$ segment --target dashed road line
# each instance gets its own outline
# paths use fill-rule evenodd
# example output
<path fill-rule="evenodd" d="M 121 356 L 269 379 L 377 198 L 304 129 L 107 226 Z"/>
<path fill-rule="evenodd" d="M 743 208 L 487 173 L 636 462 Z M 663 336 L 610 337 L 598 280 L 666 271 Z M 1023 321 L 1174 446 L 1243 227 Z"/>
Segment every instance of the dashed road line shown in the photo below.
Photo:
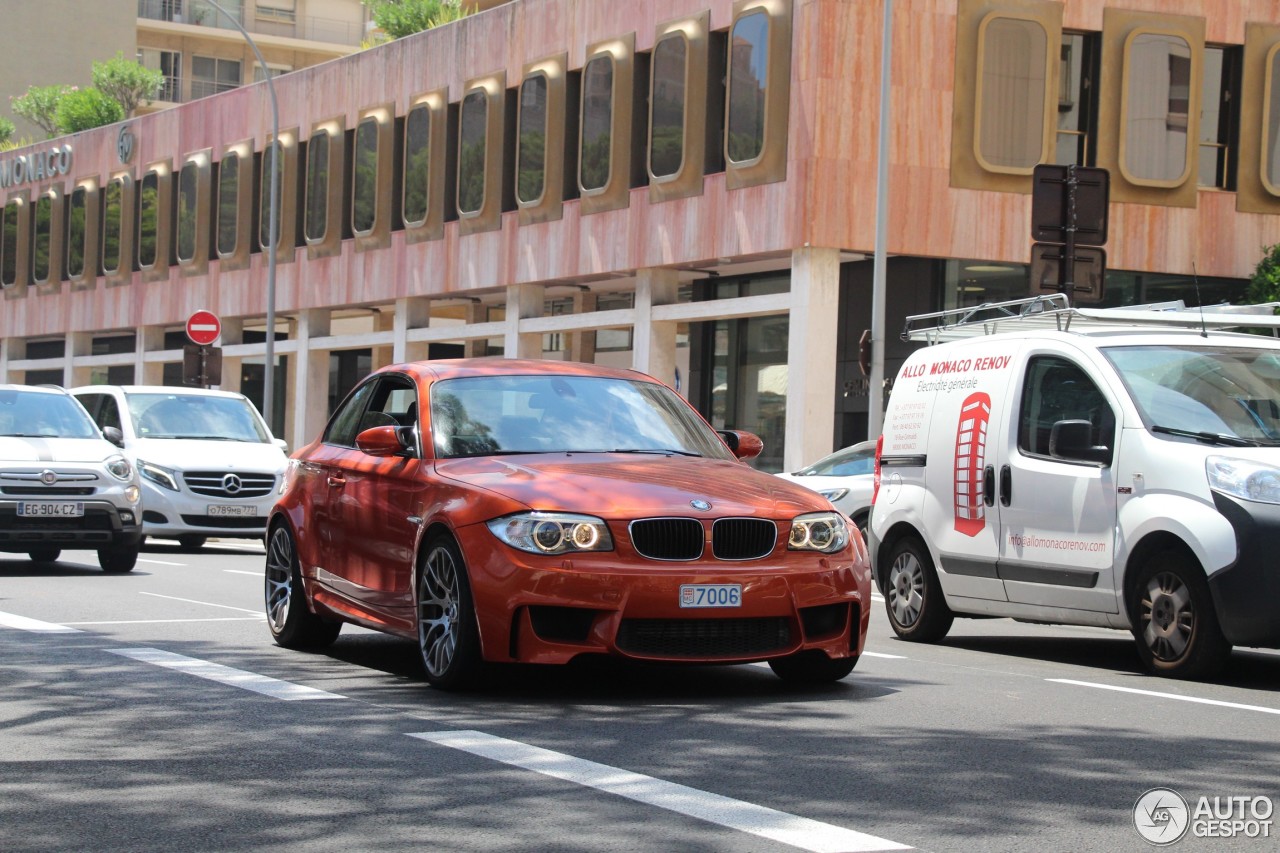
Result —
<path fill-rule="evenodd" d="M 79 633 L 79 629 L 64 625 L 45 622 L 9 613 L 0 612 L 0 627 L 5 627 L 32 632 L 47 633 Z"/>
<path fill-rule="evenodd" d="M 1153 691 L 1068 679 L 1045 679 L 1050 682 L 1112 691 L 1181 701 L 1272 714 L 1280 715 L 1280 709 L 1262 706 L 1253 705 Z"/>
<path fill-rule="evenodd" d="M 184 567 L 188 564 L 169 561 L 158 560 L 147 558 L 139 558 L 137 562 L 142 563 L 179 567 Z"/>
<path fill-rule="evenodd" d="M 223 572 L 237 574 L 248 575 L 260 578 L 264 577 L 264 571 L 254 571 L 238 570 L 224 569 Z"/>
<path fill-rule="evenodd" d="M 265 618 L 261 611 L 202 601 L 201 601 L 143 591 L 139 594 L 155 597 L 218 608 L 234 610 L 247 613 L 255 613 Z"/>
<path fill-rule="evenodd" d="M 905 656 L 883 653 L 867 651 L 863 651 L 861 656 L 889 659 L 896 659 L 907 660 Z"/>
<path fill-rule="evenodd" d="M 492 760 L 591 788 L 746 833 L 818 853 L 860 853 L 867 851 L 911 850 L 909 846 L 878 837 L 625 770 L 472 730 L 413 733 L 409 736 Z"/>
<path fill-rule="evenodd" d="M 259 622 L 263 620 L 265 616 L 260 615 L 256 616 L 234 617 L 215 617 L 172 619 L 131 620 L 97 621 L 70 622 L 66 625 L 79 626 L 126 625 L 139 624 L 185 624 L 209 622 L 226 622 L 247 621 Z"/>
<path fill-rule="evenodd" d="M 217 664 L 153 648 L 123 648 L 105 650 L 111 653 L 142 662 L 172 669 L 212 681 L 240 688 L 287 701 L 327 699 L 346 699 L 344 696 Z"/>

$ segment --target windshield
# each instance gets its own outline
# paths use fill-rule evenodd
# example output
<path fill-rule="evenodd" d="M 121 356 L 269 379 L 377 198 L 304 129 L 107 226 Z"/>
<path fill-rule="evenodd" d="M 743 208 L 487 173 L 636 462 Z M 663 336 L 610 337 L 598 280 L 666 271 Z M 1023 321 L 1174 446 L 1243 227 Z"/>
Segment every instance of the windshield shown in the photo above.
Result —
<path fill-rule="evenodd" d="M 1104 352 L 1124 380 L 1148 428 L 1167 433 L 1172 430 L 1243 439 L 1252 443 L 1280 443 L 1280 350 L 1248 347 L 1135 346 L 1106 348 Z"/>
<path fill-rule="evenodd" d="M 795 473 L 801 476 L 819 475 L 824 476 L 844 476 L 869 475 L 874 473 L 874 443 L 855 445 L 836 452 Z"/>
<path fill-rule="evenodd" d="M 95 425 L 81 406 L 72 398 L 62 394 L 43 393 L 8 389 L 0 391 L 0 436 L 80 438 L 99 438 L 99 433 Z"/>
<path fill-rule="evenodd" d="M 248 399 L 240 397 L 226 397 L 168 393 L 128 394 L 129 412 L 135 432 L 140 438 L 157 439 L 191 439 L 218 440 L 265 443 L 271 440 Z"/>
<path fill-rule="evenodd" d="M 594 377 L 529 375 L 479 377 L 444 380 L 432 386 L 431 407 L 433 437 L 438 458 L 514 453 L 576 452 L 670 452 L 725 459 L 734 458 L 720 439 L 685 401 L 666 387 L 647 382 Z"/>

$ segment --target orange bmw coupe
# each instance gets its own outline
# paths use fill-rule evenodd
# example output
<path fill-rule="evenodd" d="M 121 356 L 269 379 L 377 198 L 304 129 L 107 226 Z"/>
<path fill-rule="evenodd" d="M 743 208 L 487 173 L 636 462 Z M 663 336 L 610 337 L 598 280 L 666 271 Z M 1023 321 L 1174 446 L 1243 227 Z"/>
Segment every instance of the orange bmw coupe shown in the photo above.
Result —
<path fill-rule="evenodd" d="M 673 389 L 641 373 L 577 363 L 476 358 L 391 365 L 369 375 L 337 408 L 319 439 L 295 452 L 268 527 L 264 601 L 274 641 L 287 648 L 317 648 L 333 643 L 346 622 L 417 640 L 428 683 L 446 689 L 471 686 L 497 662 L 563 664 L 581 655 L 611 655 L 644 661 L 723 664 L 766 661 L 783 680 L 832 681 L 850 674 L 864 646 L 869 617 L 870 575 L 864 542 L 846 517 L 815 492 L 751 468 L 741 460 L 759 454 L 762 442 L 749 432 L 716 431 Z"/>

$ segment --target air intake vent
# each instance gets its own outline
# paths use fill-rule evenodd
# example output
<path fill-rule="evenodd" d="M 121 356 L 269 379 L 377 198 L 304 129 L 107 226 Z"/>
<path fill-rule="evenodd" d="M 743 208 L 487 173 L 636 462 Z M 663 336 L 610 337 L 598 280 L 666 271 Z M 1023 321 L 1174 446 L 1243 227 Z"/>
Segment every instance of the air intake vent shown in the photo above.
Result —
<path fill-rule="evenodd" d="M 772 552 L 777 541 L 777 525 L 769 519 L 745 518 L 727 518 L 715 521 L 713 528 L 713 553 L 718 560 L 749 560 L 761 558 Z"/>
<path fill-rule="evenodd" d="M 617 647 L 627 654 L 669 658 L 738 658 L 780 651 L 792 644 L 789 620 L 784 617 L 760 618 L 696 619 L 623 619 L 617 637 Z"/>
<path fill-rule="evenodd" d="M 633 521 L 629 528 L 633 546 L 640 555 L 649 559 L 668 561 L 687 561 L 696 560 L 702 556 L 705 536 L 703 525 L 699 520 L 688 518 L 656 518 Z"/>

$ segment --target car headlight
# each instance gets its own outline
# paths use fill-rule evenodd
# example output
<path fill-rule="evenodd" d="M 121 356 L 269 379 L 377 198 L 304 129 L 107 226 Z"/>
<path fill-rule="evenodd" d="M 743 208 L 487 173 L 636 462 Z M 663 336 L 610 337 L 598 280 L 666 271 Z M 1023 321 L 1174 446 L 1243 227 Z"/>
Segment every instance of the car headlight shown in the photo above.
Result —
<path fill-rule="evenodd" d="M 831 488 L 829 489 L 823 489 L 819 490 L 819 494 L 833 502 L 843 498 L 848 494 L 849 488 Z"/>
<path fill-rule="evenodd" d="M 789 550 L 803 550 L 833 553 L 843 549 L 848 544 L 850 537 L 848 525 L 844 515 L 838 512 L 820 512 L 797 516 L 792 522 L 788 546 Z"/>
<path fill-rule="evenodd" d="M 498 539 L 511 546 L 526 552 L 547 555 L 595 551 L 611 551 L 613 546 L 607 525 L 603 520 L 591 516 L 567 513 L 533 511 L 494 519 L 488 522 L 488 527 Z"/>
<path fill-rule="evenodd" d="M 138 460 L 139 471 L 143 477 L 169 490 L 178 491 L 177 471 L 145 461 Z"/>
<path fill-rule="evenodd" d="M 1280 504 L 1280 468 L 1244 459 L 1213 455 L 1206 458 L 1206 471 L 1209 487 L 1213 490 L 1246 500 L 1265 503 Z"/>
<path fill-rule="evenodd" d="M 127 459 L 122 456 L 115 455 L 108 458 L 105 462 L 105 466 L 110 474 L 120 480 L 125 481 L 132 479 L 133 475 L 133 471 L 132 466 Z"/>

